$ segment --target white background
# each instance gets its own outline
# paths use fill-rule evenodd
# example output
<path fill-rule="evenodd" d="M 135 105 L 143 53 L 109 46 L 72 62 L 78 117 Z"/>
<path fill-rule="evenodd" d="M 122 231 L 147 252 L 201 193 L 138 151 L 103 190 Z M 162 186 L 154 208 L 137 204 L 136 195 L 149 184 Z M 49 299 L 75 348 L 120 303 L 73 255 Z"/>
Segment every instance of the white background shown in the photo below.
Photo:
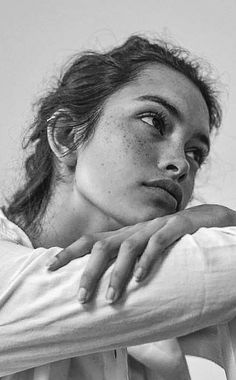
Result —
<path fill-rule="evenodd" d="M 0 0 L 0 144 L 0 200 L 3 201 L 3 195 L 9 195 L 22 177 L 20 169 L 22 158 L 20 143 L 24 130 L 32 119 L 31 105 L 50 85 L 53 76 L 58 73 L 62 64 L 66 62 L 67 58 L 81 50 L 111 47 L 123 41 L 131 34 L 138 33 L 161 36 L 181 45 L 210 62 L 220 83 L 224 113 L 223 125 L 220 133 L 214 142 L 210 161 L 204 168 L 198 180 L 196 198 L 207 202 L 224 204 L 236 210 L 236 127 L 235 123 L 236 117 L 236 34 L 235 30 L 236 0 L 177 0 L 37 0 Z M 203 360 L 189 358 L 192 380 L 222 380 L 226 377 L 221 369 Z"/>

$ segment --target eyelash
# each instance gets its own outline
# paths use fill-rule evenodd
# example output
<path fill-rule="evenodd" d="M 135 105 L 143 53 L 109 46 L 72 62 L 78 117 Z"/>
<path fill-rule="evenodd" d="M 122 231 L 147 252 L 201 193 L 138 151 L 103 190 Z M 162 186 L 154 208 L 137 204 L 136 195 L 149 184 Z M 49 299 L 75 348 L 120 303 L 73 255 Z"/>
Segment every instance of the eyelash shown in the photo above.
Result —
<path fill-rule="evenodd" d="M 186 152 L 186 156 L 189 153 L 193 153 L 194 155 L 194 157 L 190 157 L 190 159 L 192 159 L 197 163 L 200 168 L 203 163 L 204 163 L 208 155 L 208 152 L 204 151 L 204 149 L 197 148 L 193 148 L 192 150 Z"/>
<path fill-rule="evenodd" d="M 168 124 L 167 118 L 165 114 L 161 112 L 149 112 L 141 115 L 141 120 L 147 124 L 154 127 L 157 131 L 158 130 L 161 136 L 164 136 L 165 130 Z M 193 153 L 194 157 L 190 157 L 190 159 L 192 159 L 196 162 L 199 167 L 204 163 L 208 155 L 208 151 L 207 153 L 204 149 L 198 148 L 192 148 L 192 150 L 186 152 L 186 156 L 189 153 Z M 156 121 L 157 121 L 158 125 L 157 127 L 153 124 L 143 120 L 145 118 L 151 118 Z"/>
<path fill-rule="evenodd" d="M 149 125 L 154 127 L 155 129 L 159 131 L 160 135 L 163 136 L 168 123 L 167 120 L 166 116 L 164 113 L 160 112 L 149 112 L 141 115 L 141 120 L 145 123 Z M 155 125 L 143 120 L 145 118 L 151 118 L 157 122 L 158 124 L 156 127 Z"/>

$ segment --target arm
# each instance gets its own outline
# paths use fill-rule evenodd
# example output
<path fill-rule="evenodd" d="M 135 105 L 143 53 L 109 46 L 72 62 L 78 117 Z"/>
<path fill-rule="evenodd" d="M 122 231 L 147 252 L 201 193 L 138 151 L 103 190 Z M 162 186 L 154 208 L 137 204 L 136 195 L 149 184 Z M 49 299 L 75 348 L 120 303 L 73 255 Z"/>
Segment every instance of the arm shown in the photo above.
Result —
<path fill-rule="evenodd" d="M 119 230 L 94 234 L 81 237 L 56 255 L 50 265 L 48 270 L 56 270 L 75 259 L 85 255 L 90 251 L 90 258 L 81 278 L 80 284 L 79 297 L 80 302 L 85 303 L 89 301 L 93 296 L 100 279 L 110 264 L 112 259 L 115 259 L 115 264 L 111 273 L 110 280 L 106 296 L 108 300 L 112 303 L 116 302 L 126 288 L 127 282 L 135 267 L 134 275 L 137 281 L 142 281 L 149 273 L 154 263 L 162 254 L 182 237 L 187 234 L 192 234 L 202 227 L 212 228 L 213 227 L 221 227 L 236 226 L 236 212 L 223 206 L 207 204 L 189 208 L 170 215 L 165 216 L 119 229 Z"/>
<path fill-rule="evenodd" d="M 78 302 L 78 289 L 80 277 L 88 261 L 88 255 L 76 260 L 55 272 L 49 272 L 44 264 L 61 249 L 57 248 L 46 249 L 40 248 L 34 250 L 6 242 L 1 242 L 1 255 L 2 261 L 0 292 L 0 376 L 70 357 L 155 341 L 186 334 L 204 327 L 232 319 L 236 313 L 236 230 L 232 227 L 220 229 L 216 228 L 208 229 L 203 228 L 193 235 L 187 235 L 176 244 L 165 257 L 162 263 L 155 262 L 149 277 L 140 284 L 133 279 L 129 283 L 126 294 L 120 301 L 113 305 L 108 304 L 104 298 L 112 267 L 107 270 L 100 283 L 96 299 L 87 304 L 83 305 Z"/>

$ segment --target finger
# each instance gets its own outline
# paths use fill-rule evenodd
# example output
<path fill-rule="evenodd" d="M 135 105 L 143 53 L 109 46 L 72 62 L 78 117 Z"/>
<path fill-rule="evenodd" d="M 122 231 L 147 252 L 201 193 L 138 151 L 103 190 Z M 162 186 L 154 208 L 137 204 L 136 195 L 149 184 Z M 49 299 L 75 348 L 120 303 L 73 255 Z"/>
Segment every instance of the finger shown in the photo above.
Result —
<path fill-rule="evenodd" d="M 90 252 L 94 244 L 96 238 L 92 235 L 84 235 L 79 239 L 66 248 L 59 252 L 52 260 L 48 265 L 48 270 L 52 271 L 56 270 L 67 264 L 71 261 L 80 257 L 84 256 Z"/>
<path fill-rule="evenodd" d="M 140 281 L 144 279 L 150 271 L 154 263 L 168 247 L 184 235 L 184 220 L 177 218 L 173 218 L 167 221 L 165 225 L 151 236 L 145 250 L 142 255 L 137 266 L 134 276 L 137 281 Z"/>
<path fill-rule="evenodd" d="M 124 238 L 117 234 L 116 235 L 97 242 L 94 245 L 91 251 L 91 254 L 86 267 L 84 271 L 80 281 L 79 292 L 79 301 L 82 303 L 88 302 L 92 297 L 98 285 L 100 279 L 112 261 L 112 259 L 116 257 L 123 239 Z"/>
<path fill-rule="evenodd" d="M 112 246 L 110 241 L 106 240 L 104 241 L 100 241 L 95 243 L 92 249 L 90 257 L 86 267 L 81 277 L 79 289 L 79 293 L 78 298 L 81 303 L 85 303 L 89 301 L 93 295 L 97 287 L 99 281 L 101 277 L 108 267 L 111 260 L 112 254 L 114 250 L 114 246 Z"/>
<path fill-rule="evenodd" d="M 138 257 L 144 250 L 148 241 L 148 237 L 143 233 L 138 232 L 131 237 L 124 241 L 121 246 L 112 272 L 106 296 L 107 301 L 111 303 L 116 301 L 122 293 L 127 283 L 129 278 L 133 271 L 134 266 Z"/>
<path fill-rule="evenodd" d="M 91 252 L 91 250 L 95 242 L 97 241 L 109 239 L 116 239 L 117 243 L 115 244 L 120 244 L 136 230 L 141 228 L 141 223 L 134 226 L 125 227 L 119 230 L 112 231 L 99 233 L 95 233 L 94 235 L 85 235 L 57 254 L 47 265 L 49 270 L 52 271 L 56 270 L 67 264 L 71 261 L 75 259 L 83 256 Z"/>
<path fill-rule="evenodd" d="M 116 230 L 114 235 L 109 234 L 109 237 L 101 241 L 96 242 L 91 252 L 90 258 L 87 265 L 85 270 L 81 278 L 79 290 L 79 299 L 81 303 L 89 302 L 93 296 L 98 285 L 100 279 L 112 261 L 117 255 L 122 244 L 126 238 L 131 236 L 131 230 L 136 231 L 141 229 L 141 225 L 139 226 L 135 226 L 135 228 L 123 228 L 118 232 L 118 234 Z"/>

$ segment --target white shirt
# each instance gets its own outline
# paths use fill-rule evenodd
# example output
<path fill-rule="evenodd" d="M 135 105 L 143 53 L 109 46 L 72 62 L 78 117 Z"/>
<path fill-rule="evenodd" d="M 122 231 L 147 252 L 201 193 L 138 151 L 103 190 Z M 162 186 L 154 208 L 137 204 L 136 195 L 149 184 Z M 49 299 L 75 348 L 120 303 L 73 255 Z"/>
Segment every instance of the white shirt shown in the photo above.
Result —
<path fill-rule="evenodd" d="M 80 277 L 88 261 L 88 255 L 72 262 L 55 272 L 47 271 L 46 263 L 62 248 L 54 247 L 49 249 L 41 248 L 34 249 L 28 238 L 21 229 L 9 221 L 2 215 L 0 219 L 0 293 L 0 376 L 5 380 L 128 380 L 127 352 L 126 347 L 166 339 L 172 337 L 184 335 L 197 330 L 233 319 L 236 315 L 236 227 L 201 229 L 193 235 L 186 235 L 167 252 L 162 263 L 156 263 L 147 279 L 139 285 L 133 278 L 130 282 L 123 298 L 114 305 L 109 305 L 104 299 L 112 267 L 108 269 L 102 279 L 95 299 L 88 304 L 83 305 L 78 302 L 78 289 Z M 144 370 L 139 379 L 150 379 Z"/>

